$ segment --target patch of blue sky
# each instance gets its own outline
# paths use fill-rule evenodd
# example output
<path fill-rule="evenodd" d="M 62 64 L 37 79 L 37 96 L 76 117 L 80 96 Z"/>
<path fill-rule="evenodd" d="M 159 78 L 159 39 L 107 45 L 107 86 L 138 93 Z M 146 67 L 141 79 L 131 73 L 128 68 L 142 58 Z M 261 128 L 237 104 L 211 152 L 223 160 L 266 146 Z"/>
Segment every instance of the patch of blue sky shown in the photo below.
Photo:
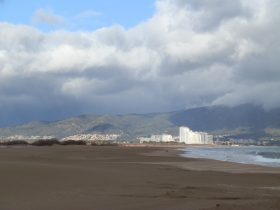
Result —
<path fill-rule="evenodd" d="M 113 25 L 120 25 L 126 28 L 130 28 L 152 17 L 155 11 L 155 0 L 143 0 L 139 1 L 125 0 L 82 0 L 78 1 L 60 0 L 29 0 L 25 1 L 19 0 L 4 0 L 0 6 L 0 22 L 6 22 L 16 24 L 32 25 L 43 31 L 63 29 L 66 30 L 77 31 L 81 30 L 88 31 L 92 31 L 96 29 Z M 57 24 L 51 24 L 47 21 L 41 21 L 49 18 L 54 21 L 56 17 L 58 21 Z M 44 16 L 38 19 L 38 13 Z"/>

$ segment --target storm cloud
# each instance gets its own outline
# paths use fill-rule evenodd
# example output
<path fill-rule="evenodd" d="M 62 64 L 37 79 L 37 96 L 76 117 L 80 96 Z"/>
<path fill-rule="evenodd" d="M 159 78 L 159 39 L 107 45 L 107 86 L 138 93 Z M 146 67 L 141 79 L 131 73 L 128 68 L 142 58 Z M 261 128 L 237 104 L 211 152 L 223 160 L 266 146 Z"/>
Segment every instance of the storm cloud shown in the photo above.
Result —
<path fill-rule="evenodd" d="M 260 105 L 268 109 L 280 106 L 280 99 L 278 91 L 280 90 L 280 27 L 280 2 L 276 0 L 254 0 L 250 1 L 226 0 L 157 0 L 156 5 L 156 12 L 150 19 L 130 29 L 126 29 L 120 25 L 116 25 L 90 32 L 84 32 L 56 31 L 45 33 L 31 26 L 0 23 L 0 124 L 5 125 L 33 120 L 54 120 L 85 113 L 114 113 L 166 111 L 206 105 L 220 104 L 233 106 L 244 103 L 252 103 Z M 44 14 L 43 19 L 52 23 L 54 19 L 46 19 Z"/>

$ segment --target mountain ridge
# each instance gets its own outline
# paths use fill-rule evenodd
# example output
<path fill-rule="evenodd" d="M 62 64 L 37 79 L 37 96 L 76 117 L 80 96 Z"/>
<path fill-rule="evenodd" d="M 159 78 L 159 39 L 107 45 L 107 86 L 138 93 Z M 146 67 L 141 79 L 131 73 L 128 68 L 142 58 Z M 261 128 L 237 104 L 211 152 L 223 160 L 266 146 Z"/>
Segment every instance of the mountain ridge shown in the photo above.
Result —
<path fill-rule="evenodd" d="M 134 139 L 139 136 L 148 136 L 154 134 L 169 133 L 173 135 L 178 135 L 178 126 L 187 126 L 194 130 L 209 132 L 213 134 L 226 134 L 238 137 L 259 138 L 265 136 L 273 136 L 272 133 L 279 133 L 280 127 L 280 108 L 269 110 L 265 110 L 259 106 L 246 104 L 234 107 L 218 106 L 213 106 L 194 108 L 184 110 L 168 112 L 140 114 L 106 115 L 94 115 L 94 114 L 78 116 L 54 122 L 33 122 L 19 126 L 8 128 L 0 128 L 0 136 L 23 135 L 29 136 L 33 135 L 40 136 L 44 136 L 49 135 L 61 138 L 72 135 L 84 133 L 118 133 L 124 136 L 122 138 Z"/>

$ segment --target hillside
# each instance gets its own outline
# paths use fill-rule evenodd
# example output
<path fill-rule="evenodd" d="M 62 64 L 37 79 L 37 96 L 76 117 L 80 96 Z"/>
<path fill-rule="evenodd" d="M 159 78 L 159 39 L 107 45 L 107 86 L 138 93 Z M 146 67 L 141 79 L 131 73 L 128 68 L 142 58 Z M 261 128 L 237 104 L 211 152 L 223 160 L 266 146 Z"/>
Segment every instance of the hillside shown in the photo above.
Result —
<path fill-rule="evenodd" d="M 24 125 L 16 127 L 0 129 L 0 136 L 23 135 L 37 135 L 41 136 L 46 135 L 51 135 L 60 138 L 71 135 L 82 133 L 117 133 L 122 134 L 123 138 L 132 139 L 138 136 L 148 136 L 152 134 L 171 133 L 169 134 L 178 135 L 178 126 L 187 126 L 194 130 L 210 132 L 214 134 L 229 134 L 235 136 L 257 138 L 265 136 L 279 136 L 280 132 L 280 108 L 267 111 L 258 106 L 244 105 L 235 107 L 216 106 L 196 108 L 180 111 L 164 113 L 141 114 L 113 115 L 95 115 L 79 116 L 56 122 L 34 122 Z"/>

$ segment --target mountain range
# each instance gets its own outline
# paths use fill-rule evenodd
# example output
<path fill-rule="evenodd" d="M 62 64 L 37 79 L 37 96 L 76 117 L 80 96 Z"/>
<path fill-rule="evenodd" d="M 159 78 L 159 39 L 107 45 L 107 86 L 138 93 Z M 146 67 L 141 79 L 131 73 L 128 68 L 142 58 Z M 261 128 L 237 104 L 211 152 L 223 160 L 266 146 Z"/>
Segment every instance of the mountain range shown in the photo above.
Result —
<path fill-rule="evenodd" d="M 234 137 L 245 138 L 280 137 L 280 108 L 265 110 L 262 107 L 248 104 L 233 107 L 219 106 L 212 106 L 162 113 L 138 114 L 112 115 L 85 115 L 54 122 L 33 122 L 19 126 L 7 128 L 0 128 L 0 136 L 5 137 L 14 135 L 35 136 L 53 136 L 60 138 L 77 134 L 96 133 L 116 133 L 121 134 L 124 139 L 134 139 L 140 136 L 149 136 L 153 134 L 157 134 L 168 133 L 174 135 L 178 135 L 178 130 L 179 126 L 187 126 L 196 131 L 205 131 L 217 135 L 225 135 Z"/>

